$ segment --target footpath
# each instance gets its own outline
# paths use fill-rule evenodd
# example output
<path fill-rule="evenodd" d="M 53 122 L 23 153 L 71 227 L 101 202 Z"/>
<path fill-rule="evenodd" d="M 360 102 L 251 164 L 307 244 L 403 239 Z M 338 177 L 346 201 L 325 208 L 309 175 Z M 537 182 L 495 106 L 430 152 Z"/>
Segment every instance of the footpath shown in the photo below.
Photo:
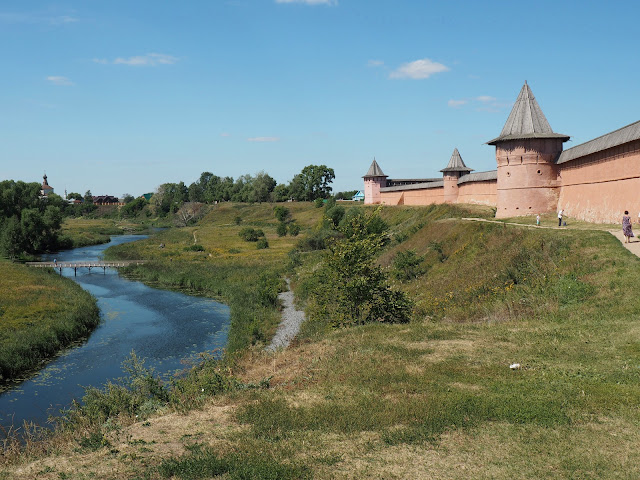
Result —
<path fill-rule="evenodd" d="M 625 239 L 621 228 L 617 230 L 601 230 L 606 231 L 618 239 L 624 247 L 636 256 L 640 257 L 640 237 L 633 237 L 629 243 L 625 243 Z M 541 226 L 511 222 L 505 222 L 481 218 L 461 218 L 461 220 L 495 223 L 506 225 L 522 227 L 546 229 L 562 230 L 571 229 L 567 226 L 560 227 L 556 226 Z M 640 228 L 636 226 L 637 232 L 633 232 L 637 235 L 640 235 Z"/>
<path fill-rule="evenodd" d="M 289 278 L 287 281 L 287 291 L 279 294 L 278 298 L 282 301 L 283 305 L 282 320 L 270 345 L 265 349 L 272 352 L 280 348 L 284 348 L 288 347 L 294 337 L 298 334 L 301 325 L 305 318 L 304 312 L 295 308 L 294 301 L 294 293 L 291 291 Z"/>

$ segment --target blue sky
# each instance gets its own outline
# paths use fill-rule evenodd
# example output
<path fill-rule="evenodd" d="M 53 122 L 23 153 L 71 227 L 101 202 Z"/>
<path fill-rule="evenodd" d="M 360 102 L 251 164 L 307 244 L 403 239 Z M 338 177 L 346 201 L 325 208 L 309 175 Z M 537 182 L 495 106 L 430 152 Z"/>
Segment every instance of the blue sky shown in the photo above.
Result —
<path fill-rule="evenodd" d="M 466 164 L 477 171 L 495 169 L 494 148 L 483 144 L 498 135 L 523 84 L 526 79 L 554 131 L 572 136 L 568 148 L 640 119 L 640 29 L 637 24 L 640 7 L 637 1 L 554 1 L 280 0 L 135 0 L 1 1 L 0 11 L 0 179 L 40 181 L 45 170 L 56 193 L 91 190 L 93 194 L 142 194 L 165 182 L 194 182 L 204 170 L 232 178 L 265 170 L 280 183 L 286 183 L 307 164 L 325 164 L 335 169 L 334 191 L 358 189 L 374 156 L 390 178 L 438 177 L 457 146 Z"/>

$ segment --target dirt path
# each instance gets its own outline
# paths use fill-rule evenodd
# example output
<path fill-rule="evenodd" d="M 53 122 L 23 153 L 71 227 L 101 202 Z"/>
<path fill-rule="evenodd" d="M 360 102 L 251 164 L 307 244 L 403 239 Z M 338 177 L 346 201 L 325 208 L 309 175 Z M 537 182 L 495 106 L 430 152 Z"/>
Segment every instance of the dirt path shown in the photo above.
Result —
<path fill-rule="evenodd" d="M 640 241 L 639 237 L 633 237 L 630 243 L 624 243 L 625 238 L 624 238 L 621 227 L 619 230 L 606 230 L 620 241 L 623 246 L 632 253 L 639 257 L 640 257 Z M 503 222 L 495 220 L 491 220 L 482 218 L 461 218 L 461 220 L 470 221 L 497 223 L 514 226 L 533 228 L 553 229 L 557 230 L 570 229 L 570 227 L 546 226 L 540 226 L 510 222 Z M 636 235 L 640 235 L 640 228 L 636 227 L 637 230 Z"/>
<path fill-rule="evenodd" d="M 282 314 L 282 320 L 270 345 L 266 347 L 266 351 L 274 351 L 279 348 L 286 348 L 297 334 L 303 321 L 305 320 L 304 312 L 296 309 L 294 303 L 294 295 L 290 287 L 290 282 L 287 278 L 287 291 L 279 294 L 278 297 L 283 303 L 284 307 Z"/>

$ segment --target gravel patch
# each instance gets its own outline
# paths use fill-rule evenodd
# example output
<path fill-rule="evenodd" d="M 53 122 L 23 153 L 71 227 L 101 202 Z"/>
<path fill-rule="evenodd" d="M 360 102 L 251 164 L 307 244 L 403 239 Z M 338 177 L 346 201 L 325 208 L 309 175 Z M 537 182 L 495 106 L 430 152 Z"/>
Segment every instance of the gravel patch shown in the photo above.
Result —
<path fill-rule="evenodd" d="M 279 294 L 278 297 L 282 302 L 284 306 L 282 314 L 282 320 L 270 345 L 266 347 L 266 351 L 274 351 L 279 348 L 286 348 L 298 333 L 301 325 L 305 318 L 304 312 L 296 309 L 294 305 L 294 295 L 290 287 L 290 282 L 287 278 L 287 291 Z"/>

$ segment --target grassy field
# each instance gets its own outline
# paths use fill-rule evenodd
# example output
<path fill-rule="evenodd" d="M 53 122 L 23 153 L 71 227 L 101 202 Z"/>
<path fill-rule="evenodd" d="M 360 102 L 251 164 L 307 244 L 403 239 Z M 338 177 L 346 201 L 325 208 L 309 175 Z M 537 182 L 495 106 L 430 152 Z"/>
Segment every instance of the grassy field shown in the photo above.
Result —
<path fill-rule="evenodd" d="M 75 341 L 87 335 L 99 322 L 99 312 L 94 299 L 77 284 L 50 271 L 31 268 L 0 259 L 0 348 L 0 380 L 11 379 L 36 367 L 44 360 Z"/>
<path fill-rule="evenodd" d="M 310 318 L 294 346 L 271 355 L 254 346 L 223 368 L 245 387 L 269 379 L 270 388 L 232 388 L 210 397 L 194 411 L 169 410 L 119 429 L 103 430 L 93 449 L 73 441 L 56 444 L 56 455 L 24 453 L 20 465 L 5 467 L 5 478 L 215 478 L 416 478 L 640 478 L 640 327 L 640 300 L 633 292 L 640 287 L 640 260 L 626 251 L 612 235 L 595 229 L 537 229 L 463 220 L 459 217 L 486 216 L 487 211 L 444 207 L 420 208 L 385 208 L 381 214 L 391 226 L 391 240 L 379 260 L 393 276 L 397 252 L 412 250 L 423 258 L 416 278 L 395 280 L 396 286 L 411 294 L 416 305 L 411 323 L 398 325 L 374 324 L 336 330 L 321 327 L 319 319 Z M 241 227 L 234 222 L 238 208 L 226 205 L 197 227 L 166 233 L 164 250 L 150 241 L 142 247 L 157 256 L 167 256 L 167 265 L 187 263 L 210 269 L 236 258 L 282 275 L 287 251 L 297 240 L 272 236 L 275 227 L 266 205 L 245 210 Z M 233 233 L 250 221 L 264 229 L 271 247 L 267 253 L 238 243 Z M 294 281 L 302 303 L 322 255 L 312 252 L 302 256 Z M 298 205 L 294 217 L 310 234 L 320 211 Z M 190 252 L 185 250 L 195 239 L 206 251 Z M 211 290 L 206 284 L 194 288 Z"/>
<path fill-rule="evenodd" d="M 105 219 L 93 219 L 81 217 L 75 218 L 70 217 L 65 219 L 63 223 L 61 235 L 64 243 L 71 248 L 107 243 L 112 235 L 119 235 L 129 233 L 138 233 L 146 230 L 148 228 L 137 221 Z"/>

